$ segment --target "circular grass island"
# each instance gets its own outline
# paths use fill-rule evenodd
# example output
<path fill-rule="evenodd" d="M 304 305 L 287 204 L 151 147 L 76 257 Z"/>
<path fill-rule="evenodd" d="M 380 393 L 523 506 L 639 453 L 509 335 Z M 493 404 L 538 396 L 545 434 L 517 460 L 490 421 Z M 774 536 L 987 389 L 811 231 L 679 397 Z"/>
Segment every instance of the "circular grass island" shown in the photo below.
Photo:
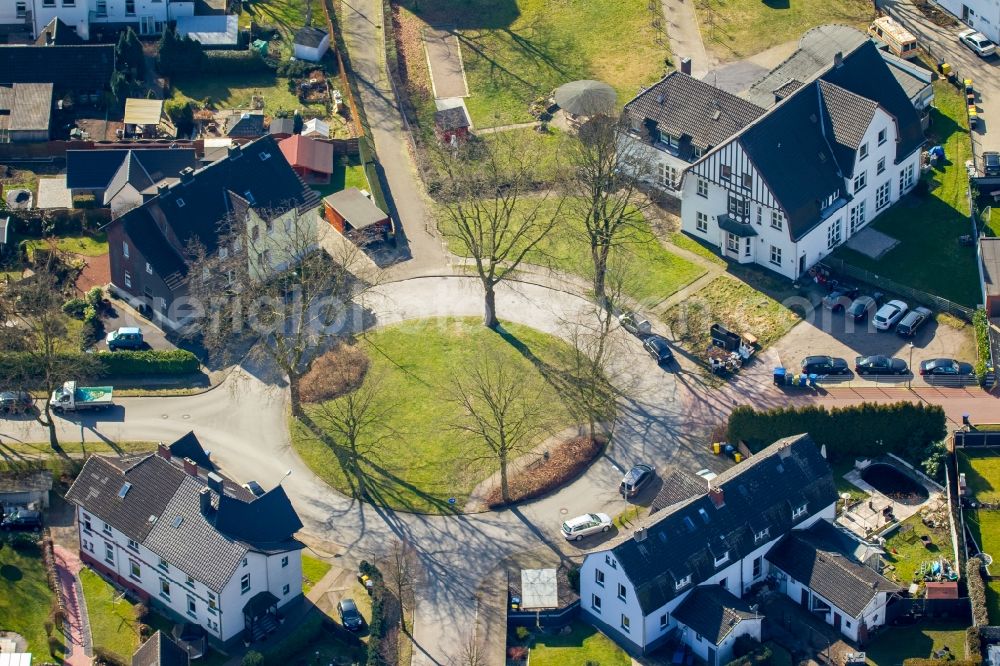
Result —
<path fill-rule="evenodd" d="M 370 413 L 380 416 L 375 424 L 364 429 L 358 439 L 359 465 L 350 464 L 341 427 L 331 426 L 333 414 L 342 421 L 352 392 L 324 402 L 304 402 L 305 422 L 291 421 L 292 446 L 316 475 L 345 495 L 358 496 L 359 476 L 369 502 L 399 510 L 423 513 L 456 513 L 487 508 L 483 505 L 466 509 L 471 494 L 480 484 L 498 472 L 500 466 L 482 438 L 457 426 L 470 422 L 456 382 L 471 386 L 476 369 L 494 361 L 518 379 L 524 402 L 531 405 L 532 438 L 526 448 L 576 446 L 568 455 L 580 455 L 576 427 L 589 421 L 574 398 L 574 348 L 558 338 L 521 325 L 505 323 L 497 330 L 486 329 L 479 318 L 440 318 L 409 321 L 372 331 L 348 351 L 354 365 L 368 365 L 363 378 L 355 377 L 353 395 L 358 402 L 371 399 Z M 582 437 L 593 451 L 587 461 L 595 456 L 601 446 Z"/>

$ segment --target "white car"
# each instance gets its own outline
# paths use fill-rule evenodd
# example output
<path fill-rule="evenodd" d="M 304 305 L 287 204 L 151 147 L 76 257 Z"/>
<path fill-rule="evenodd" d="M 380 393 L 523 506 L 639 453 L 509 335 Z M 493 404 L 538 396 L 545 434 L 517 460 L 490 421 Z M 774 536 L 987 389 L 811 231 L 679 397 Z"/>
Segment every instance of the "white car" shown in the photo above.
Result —
<path fill-rule="evenodd" d="M 967 29 L 959 33 L 958 37 L 959 41 L 965 45 L 979 56 L 984 58 L 993 55 L 996 51 L 996 45 L 982 33 L 972 29 Z"/>
<path fill-rule="evenodd" d="M 889 330 L 901 319 L 908 309 L 908 305 L 900 300 L 891 300 L 880 307 L 873 318 L 873 322 L 876 329 L 881 330 Z"/>
<path fill-rule="evenodd" d="M 561 529 L 564 537 L 568 540 L 579 540 L 586 536 L 599 532 L 607 532 L 610 528 L 612 524 L 612 520 L 607 514 L 599 513 L 592 513 L 583 515 L 570 519 L 563 523 Z"/>

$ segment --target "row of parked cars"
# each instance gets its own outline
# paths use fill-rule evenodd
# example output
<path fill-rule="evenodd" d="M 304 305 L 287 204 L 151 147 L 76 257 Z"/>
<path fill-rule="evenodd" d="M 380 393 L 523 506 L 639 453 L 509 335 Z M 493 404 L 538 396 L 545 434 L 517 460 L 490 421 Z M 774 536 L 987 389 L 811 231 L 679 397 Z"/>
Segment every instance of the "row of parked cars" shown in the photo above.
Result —
<path fill-rule="evenodd" d="M 860 375 L 905 375 L 910 372 L 906 360 L 882 355 L 856 356 L 853 371 Z M 851 369 L 846 360 L 842 358 L 822 355 L 804 357 L 800 364 L 802 374 L 829 375 L 845 375 L 850 373 Z M 918 368 L 919 374 L 927 376 L 956 376 L 973 374 L 975 368 L 970 364 L 947 358 L 936 358 L 922 361 Z"/>

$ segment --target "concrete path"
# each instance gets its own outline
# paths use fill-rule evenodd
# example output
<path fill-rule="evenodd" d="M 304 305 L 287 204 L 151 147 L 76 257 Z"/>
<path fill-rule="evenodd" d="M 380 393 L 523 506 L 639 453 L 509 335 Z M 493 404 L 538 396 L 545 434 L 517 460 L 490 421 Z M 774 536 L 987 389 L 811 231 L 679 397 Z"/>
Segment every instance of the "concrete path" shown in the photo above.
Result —
<path fill-rule="evenodd" d="M 701 78 L 718 63 L 709 55 L 704 45 L 694 5 L 695 0 L 661 0 L 664 14 L 667 22 L 667 30 L 671 54 L 675 68 L 680 68 L 680 60 L 685 57 L 692 59 L 692 77 Z"/>
<path fill-rule="evenodd" d="M 520 123 L 486 128 L 478 131 L 477 134 L 482 135 L 514 130 L 532 128 L 539 126 L 539 122 L 527 122 L 525 123 Z"/>
<path fill-rule="evenodd" d="M 431 75 L 432 89 L 435 98 L 446 98 L 465 97 L 469 95 L 461 53 L 459 40 L 453 29 L 441 27 L 428 27 L 422 32 L 423 43 Z"/>
<path fill-rule="evenodd" d="M 60 594 L 65 612 L 64 631 L 66 646 L 65 664 L 72 666 L 91 666 L 93 659 L 89 655 L 91 643 L 89 623 L 78 576 L 82 564 L 77 554 L 56 544 L 54 547 L 55 563 Z"/>

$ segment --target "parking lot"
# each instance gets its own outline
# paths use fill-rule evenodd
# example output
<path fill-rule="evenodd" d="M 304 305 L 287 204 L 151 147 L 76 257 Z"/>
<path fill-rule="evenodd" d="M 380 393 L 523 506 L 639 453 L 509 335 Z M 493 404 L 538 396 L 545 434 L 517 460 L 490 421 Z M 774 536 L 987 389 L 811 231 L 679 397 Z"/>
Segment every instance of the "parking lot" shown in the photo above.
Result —
<path fill-rule="evenodd" d="M 975 363 L 975 352 L 972 325 L 960 328 L 931 319 L 925 323 L 912 340 L 903 338 L 891 331 L 878 331 L 867 321 L 856 324 L 842 313 L 836 313 L 817 307 L 804 321 L 797 325 L 771 349 L 784 367 L 798 369 L 802 359 L 811 355 L 827 355 L 846 359 L 852 372 L 856 356 L 881 355 L 901 358 L 912 369 L 925 359 L 944 357 Z M 912 379 L 910 375 L 890 378 L 859 377 L 852 374 L 851 379 L 857 381 L 906 382 Z"/>

